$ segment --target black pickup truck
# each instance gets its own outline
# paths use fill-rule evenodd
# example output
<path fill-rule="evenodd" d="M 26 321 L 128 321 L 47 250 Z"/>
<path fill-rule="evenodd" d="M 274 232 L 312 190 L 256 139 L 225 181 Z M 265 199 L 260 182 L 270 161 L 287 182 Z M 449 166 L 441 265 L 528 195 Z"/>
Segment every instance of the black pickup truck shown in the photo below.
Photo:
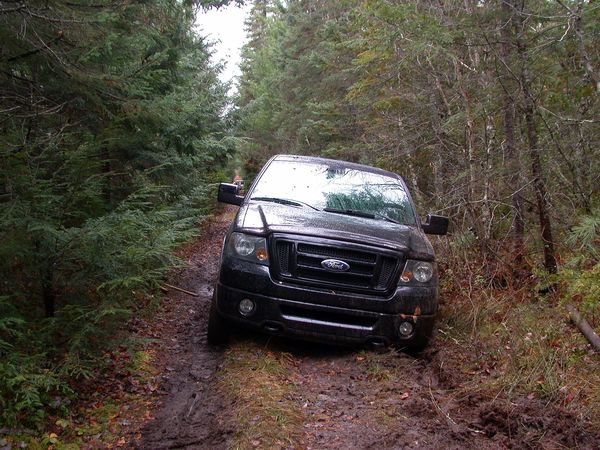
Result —
<path fill-rule="evenodd" d="M 224 240 L 219 273 L 210 310 L 207 338 L 210 345 L 225 344 L 232 328 L 239 324 L 269 333 L 322 342 L 379 347 L 390 345 L 417 351 L 426 346 L 431 336 L 438 307 L 438 280 L 433 248 L 424 233 L 444 235 L 448 227 L 448 218 L 429 215 L 426 223 L 421 224 L 406 185 L 400 176 L 384 170 L 347 162 L 306 156 L 276 155 L 265 165 L 244 197 L 240 196 L 236 185 L 223 183 L 219 186 L 218 201 L 241 206 Z"/>

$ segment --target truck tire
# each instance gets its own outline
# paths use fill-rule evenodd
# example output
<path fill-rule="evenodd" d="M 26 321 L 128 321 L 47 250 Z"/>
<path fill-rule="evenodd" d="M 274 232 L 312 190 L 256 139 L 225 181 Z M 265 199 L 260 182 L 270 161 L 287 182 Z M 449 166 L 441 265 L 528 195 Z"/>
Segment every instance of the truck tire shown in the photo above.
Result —
<path fill-rule="evenodd" d="M 409 354 L 409 355 L 418 356 L 422 353 L 429 344 L 431 338 L 427 336 L 421 336 L 416 338 L 405 348 L 405 352 Z"/>
<path fill-rule="evenodd" d="M 207 343 L 212 346 L 226 346 L 229 340 L 229 335 L 228 324 L 217 311 L 216 304 L 215 294 L 213 294 L 209 314 L 207 330 Z"/>

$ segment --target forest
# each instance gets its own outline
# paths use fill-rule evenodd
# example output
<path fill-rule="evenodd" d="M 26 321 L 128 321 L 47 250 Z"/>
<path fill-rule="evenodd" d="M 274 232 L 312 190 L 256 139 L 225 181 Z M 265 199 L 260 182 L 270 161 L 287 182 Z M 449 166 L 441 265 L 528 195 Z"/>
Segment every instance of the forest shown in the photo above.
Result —
<path fill-rule="evenodd" d="M 172 255 L 173 247 L 189 238 L 213 207 L 211 186 L 234 149 L 228 114 L 227 88 L 218 80 L 219 66 L 210 61 L 210 46 L 193 32 L 195 5 L 174 1 L 83 1 L 3 1 L 0 5 L 0 176 L 0 271 L 0 414 L 2 423 L 31 425 L 68 407 L 56 398 L 68 399 L 76 394 L 73 379 L 92 377 L 102 363 L 102 351 L 114 343 L 107 339 L 131 316 L 151 307 L 164 274 L 178 262 Z"/>
<path fill-rule="evenodd" d="M 239 150 L 248 172 L 256 171 L 265 156 L 283 149 L 292 153 L 317 154 L 367 163 L 401 173 L 416 194 L 418 204 L 451 216 L 458 239 L 476 240 L 483 258 L 493 257 L 510 241 L 513 272 L 530 272 L 541 260 L 544 271 L 553 274 L 567 234 L 591 248 L 597 220 L 598 131 L 598 6 L 584 2 L 541 1 L 443 2 L 324 1 L 320 2 L 290 2 L 285 5 L 256 1 L 249 27 L 251 39 L 245 50 L 238 102 L 241 134 L 247 138 Z"/>
<path fill-rule="evenodd" d="M 0 426 L 42 430 L 44 422 L 69 415 L 82 381 L 97 378 L 107 366 L 111 348 L 137 345 L 127 332 L 128 320 L 160 309 L 161 286 L 170 270 L 183 264 L 173 251 L 199 234 L 199 226 L 216 211 L 216 184 L 230 179 L 238 166 L 248 184 L 267 159 L 277 153 L 313 155 L 364 163 L 402 174 L 422 214 L 431 211 L 451 218 L 451 236 L 436 243 L 445 255 L 440 271 L 448 295 L 460 297 L 490 287 L 514 292 L 514 303 L 525 298 L 564 313 L 565 305 L 575 306 L 598 331 L 600 326 L 600 21 L 600 4 L 592 0 L 255 0 L 251 2 L 168 0 L 1 0 L 0 15 Z M 206 9 L 231 4 L 251 3 L 237 93 L 231 98 L 228 85 L 219 80 L 221 64 L 211 59 L 212 45 L 194 30 L 195 17 Z"/>

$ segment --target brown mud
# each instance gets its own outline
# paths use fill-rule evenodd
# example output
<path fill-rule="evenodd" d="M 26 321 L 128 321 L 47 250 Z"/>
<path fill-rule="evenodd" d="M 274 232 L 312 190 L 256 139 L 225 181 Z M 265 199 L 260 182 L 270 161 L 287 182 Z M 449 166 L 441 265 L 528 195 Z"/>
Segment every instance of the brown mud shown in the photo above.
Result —
<path fill-rule="evenodd" d="M 304 418 L 304 435 L 294 448 L 317 449 L 398 449 L 409 448 L 454 449 L 477 448 L 498 449 L 509 448 L 554 449 L 567 448 L 600 449 L 600 431 L 592 430 L 571 411 L 535 398 L 526 397 L 509 400 L 503 392 L 491 392 L 479 386 L 464 365 L 463 354 L 471 350 L 451 347 L 439 339 L 420 357 L 413 357 L 396 351 L 380 354 L 272 339 L 267 341 L 274 351 L 285 351 L 293 362 L 294 402 L 302 409 Z M 143 449 L 225 449 L 237 430 L 232 419 L 235 405 L 218 390 L 218 378 L 224 352 L 209 348 L 206 343 L 206 324 L 222 239 L 232 217 L 232 209 L 227 209 L 225 213 L 215 218 L 198 242 L 187 250 L 189 266 L 173 277 L 170 283 L 200 294 L 197 298 L 172 290 L 165 300 L 165 307 L 156 321 L 161 324 L 156 351 L 158 389 L 153 394 L 147 421 L 132 427 L 126 447 Z M 261 340 L 265 338 L 251 336 L 244 339 Z"/>
<path fill-rule="evenodd" d="M 368 364 L 361 360 L 364 354 L 356 353 L 319 355 L 315 352 L 300 356 L 296 364 L 307 420 L 305 424 L 306 438 L 303 447 L 314 449 L 398 449 L 411 448 L 442 449 L 567 448 L 600 449 L 600 433 L 589 430 L 570 412 L 535 399 L 521 398 L 512 402 L 494 393 L 465 388 L 469 381 L 468 376 L 451 360 L 457 356 L 436 351 L 435 343 L 430 351 L 416 358 L 400 353 L 370 358 Z"/>
<path fill-rule="evenodd" d="M 152 417 L 140 430 L 137 441 L 131 443 L 132 447 L 142 449 L 225 449 L 228 437 L 233 431 L 227 416 L 228 405 L 216 387 L 217 370 L 222 359 L 222 352 L 208 347 L 206 343 L 206 326 L 210 301 L 217 270 L 219 255 L 224 234 L 232 219 L 232 214 L 230 209 L 213 219 L 199 240 L 191 247 L 184 250 L 187 256 L 188 267 L 172 277 L 170 284 L 200 295 L 196 297 L 171 289 L 164 300 L 165 307 L 155 322 L 160 323 L 159 346 L 156 350 L 158 367 L 158 388 L 155 394 Z"/>

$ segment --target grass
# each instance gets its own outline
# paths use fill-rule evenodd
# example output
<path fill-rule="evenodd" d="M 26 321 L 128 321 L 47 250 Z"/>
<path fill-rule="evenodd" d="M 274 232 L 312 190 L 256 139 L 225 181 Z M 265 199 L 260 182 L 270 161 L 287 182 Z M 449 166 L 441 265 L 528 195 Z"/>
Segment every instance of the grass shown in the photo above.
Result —
<path fill-rule="evenodd" d="M 152 361 L 155 353 L 151 350 L 145 349 L 138 349 L 133 352 L 131 359 L 125 366 L 125 369 L 133 375 L 140 382 L 146 382 L 150 380 L 155 370 L 152 365 Z"/>
<path fill-rule="evenodd" d="M 488 288 L 474 291 L 468 299 L 457 295 L 451 296 L 443 308 L 439 325 L 440 331 L 438 339 L 442 341 L 444 346 L 473 349 L 466 356 L 465 366 L 473 373 L 475 380 L 464 389 L 490 389 L 511 399 L 521 396 L 539 399 L 551 404 L 563 406 L 583 419 L 600 427 L 600 357 L 592 352 L 588 343 L 575 327 L 569 323 L 564 308 L 556 298 L 530 295 L 528 290 L 514 291 Z"/>
<path fill-rule="evenodd" d="M 277 351 L 273 351 L 257 342 L 249 341 L 241 341 L 231 345 L 226 354 L 225 361 L 220 374 L 220 387 L 227 397 L 234 400 L 234 418 L 237 432 L 229 446 L 234 449 L 263 448 L 294 448 L 299 445 L 304 421 L 302 406 L 295 397 L 294 366 L 295 361 L 291 355 Z"/>

